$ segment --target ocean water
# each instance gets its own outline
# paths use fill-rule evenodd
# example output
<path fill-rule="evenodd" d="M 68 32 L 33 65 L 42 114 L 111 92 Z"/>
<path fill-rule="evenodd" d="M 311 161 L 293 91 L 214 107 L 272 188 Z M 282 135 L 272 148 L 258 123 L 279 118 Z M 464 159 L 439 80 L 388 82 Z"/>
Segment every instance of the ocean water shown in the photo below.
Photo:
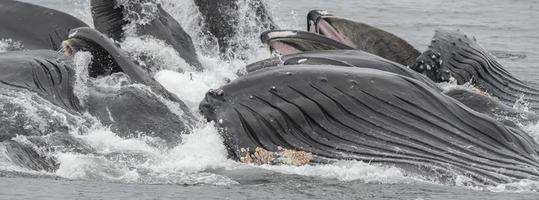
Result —
<path fill-rule="evenodd" d="M 184 136 L 183 143 L 171 149 L 167 149 L 152 145 L 151 138 L 122 139 L 102 125 L 91 126 L 82 134 L 72 133 L 95 151 L 87 155 L 72 151 L 59 151 L 49 153 L 61 164 L 56 172 L 35 172 L 16 167 L 0 158 L 0 199 L 411 199 L 539 199 L 539 182 L 525 181 L 495 186 L 468 186 L 465 179 L 456 181 L 460 184 L 450 186 L 424 180 L 420 177 L 410 177 L 397 168 L 352 161 L 344 161 L 333 164 L 296 167 L 286 166 L 254 166 L 242 164 L 227 159 L 224 145 L 212 124 L 201 123 L 193 134 Z M 507 69 L 518 77 L 535 85 L 539 85 L 539 34 L 539 0 L 485 0 L 463 1 L 441 0 L 380 0 L 376 1 L 358 0 L 337 0 L 331 1 L 309 0 L 266 0 L 277 23 L 281 29 L 306 29 L 306 13 L 313 9 L 325 9 L 332 13 L 383 28 L 407 40 L 420 50 L 425 50 L 436 28 L 459 29 L 475 36 L 483 46 L 496 56 Z M 155 78 L 169 90 L 179 95 L 194 112 L 206 91 L 223 84 L 225 79 L 236 79 L 236 71 L 242 69 L 247 63 L 269 57 L 267 50 L 261 46 L 256 34 L 241 35 L 238 39 L 250 45 L 248 60 L 225 62 L 219 59 L 214 45 L 206 43 L 205 36 L 199 35 L 199 16 L 191 0 L 161 0 L 165 7 L 192 36 L 206 71 L 197 74 L 170 48 L 160 42 L 136 37 L 129 37 L 120 45 L 132 54 L 145 53 L 158 62 Z M 29 2 L 57 9 L 71 14 L 88 23 L 92 24 L 87 0 L 24 0 Z M 245 17 L 242 29 L 257 28 L 250 19 L 250 9 L 242 7 Z M 523 128 L 539 139 L 539 125 L 531 125 Z M 84 67 L 89 55 L 80 54 L 76 63 Z M 108 83 L 108 80 L 94 80 L 100 83 Z M 25 142 L 25 137 L 18 137 L 18 141 Z M 181 68 L 185 73 L 174 72 Z"/>

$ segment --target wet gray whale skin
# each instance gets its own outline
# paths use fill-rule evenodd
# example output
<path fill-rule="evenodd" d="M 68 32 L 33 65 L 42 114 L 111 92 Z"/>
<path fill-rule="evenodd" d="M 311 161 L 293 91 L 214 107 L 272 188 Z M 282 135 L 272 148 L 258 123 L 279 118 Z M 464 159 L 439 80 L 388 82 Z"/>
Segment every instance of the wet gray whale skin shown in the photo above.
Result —
<path fill-rule="evenodd" d="M 407 172 L 419 174 L 436 179 L 450 180 L 455 173 L 464 175 L 484 184 L 494 184 L 514 181 L 520 179 L 539 179 L 539 162 L 537 145 L 534 140 L 521 130 L 506 126 L 484 114 L 478 113 L 427 85 L 415 79 L 374 69 L 309 65 L 296 65 L 292 67 L 276 67 L 260 70 L 238 79 L 216 90 L 209 91 L 200 107 L 201 113 L 208 119 L 214 121 L 221 130 L 231 157 L 239 159 L 242 148 L 253 150 L 258 147 L 277 152 L 279 147 L 310 152 L 316 156 L 314 162 L 327 162 L 334 159 L 345 160 L 359 160 L 371 163 L 378 163 L 402 167 Z"/>
<path fill-rule="evenodd" d="M 181 133 L 188 133 L 192 129 L 195 119 L 183 102 L 179 98 L 168 92 L 146 74 L 132 72 L 138 70 L 137 66 L 131 63 L 124 53 L 119 49 L 115 49 L 110 41 L 105 40 L 105 37 L 92 37 L 92 33 L 98 33 L 91 29 L 76 29 L 76 31 L 71 37 L 83 38 L 87 40 L 94 39 L 95 44 L 104 45 L 98 47 L 109 50 L 116 64 L 121 65 L 120 69 L 125 69 L 125 74 L 135 83 L 146 85 L 148 89 L 142 89 L 138 87 L 124 87 L 118 91 L 107 91 L 94 86 L 89 86 L 89 96 L 84 103 L 74 94 L 75 74 L 73 60 L 57 52 L 48 50 L 16 51 L 0 54 L 0 69 L 2 73 L 0 77 L 0 89 L 7 89 L 1 91 L 9 93 L 22 90 L 32 92 L 49 102 L 73 115 L 79 115 L 88 112 L 99 119 L 104 125 L 108 125 L 121 136 L 130 137 L 142 134 L 161 138 L 171 145 L 181 142 Z M 182 116 L 175 115 L 161 98 L 176 104 L 183 111 Z M 10 139 L 17 134 L 24 135 L 32 135 L 32 133 L 19 133 L 11 131 L 3 131 L 2 139 Z M 4 130 L 12 130 L 7 124 Z"/>
<path fill-rule="evenodd" d="M 378 56 L 359 50 L 326 50 L 322 51 L 309 51 L 301 53 L 281 56 L 264 60 L 251 64 L 246 67 L 246 72 L 251 73 L 271 67 L 292 67 L 296 65 L 333 65 L 336 67 L 349 67 L 368 68 L 380 70 L 393 73 L 418 80 L 436 90 L 443 91 L 431 79 L 403 65 L 390 61 Z M 452 97 L 476 111 L 490 116 L 500 120 L 505 124 L 514 127 L 519 127 L 513 121 L 504 118 L 508 117 L 524 124 L 536 122 L 539 120 L 539 116 L 534 113 L 516 109 L 501 103 L 496 99 L 478 91 L 473 91 L 470 89 L 454 88 L 444 92 L 448 96 Z"/>
<path fill-rule="evenodd" d="M 75 28 L 83 27 L 87 27 L 88 25 L 76 18 L 68 14 L 55 10 L 32 4 L 11 0 L 2 0 L 0 3 L 0 39 L 11 39 L 16 42 L 20 42 L 22 49 L 32 50 L 30 49 L 45 49 L 60 50 L 62 41 L 68 38 L 69 31 Z"/>
<path fill-rule="evenodd" d="M 186 116 L 179 116 L 171 111 L 169 107 L 160 98 L 168 99 L 150 86 L 146 90 L 135 85 L 121 88 L 120 90 L 106 90 L 92 85 L 88 86 L 89 94 L 87 99 L 81 100 L 74 93 L 75 75 L 73 59 L 57 52 L 49 50 L 28 50 L 26 51 L 15 51 L 0 53 L 0 107 L 2 111 L 0 115 L 0 148 L 5 149 L 5 154 L 15 165 L 38 171 L 55 171 L 58 166 L 55 160 L 40 154 L 30 145 L 12 140 L 17 136 L 24 136 L 35 144 L 41 144 L 45 149 L 52 146 L 59 147 L 89 149 L 78 139 L 73 137 L 70 126 L 78 125 L 77 120 L 84 118 L 86 112 L 97 118 L 100 122 L 122 137 L 136 137 L 143 135 L 161 138 L 164 145 L 171 147 L 180 143 L 182 133 L 190 133 L 192 126 L 189 110 L 184 110 Z M 31 94 L 31 101 L 40 106 L 36 114 L 43 119 L 45 124 L 35 127 L 26 123 L 37 116 L 26 114 L 24 106 L 29 105 L 19 105 L 13 100 L 22 94 Z M 59 115 L 63 116 L 64 121 L 56 119 Z M 45 112 L 39 111 L 42 106 Z M 169 99 L 173 103 L 178 103 L 173 100 Z"/>
<path fill-rule="evenodd" d="M 539 108 L 539 90 L 528 85 L 514 76 L 503 67 L 494 57 L 478 44 L 474 37 L 469 36 L 459 31 L 441 30 L 436 31 L 428 50 L 423 53 L 417 60 L 416 64 L 412 65 L 411 68 L 426 75 L 436 82 L 447 82 L 452 77 L 458 84 L 471 83 L 476 87 L 492 96 L 497 98 L 506 105 L 513 106 L 517 101 L 524 100 L 529 104 L 529 108 L 536 113 Z"/>
<path fill-rule="evenodd" d="M 336 67 L 350 67 L 369 68 L 381 70 L 405 76 L 420 80 L 434 88 L 437 88 L 433 81 L 422 75 L 402 65 L 372 54 L 359 50 L 319 50 L 315 51 L 310 51 L 294 54 L 284 55 L 280 57 L 275 57 L 250 64 L 246 68 L 246 72 L 251 73 L 266 68 L 282 65 L 286 66 L 293 65 L 333 65 Z"/>
<path fill-rule="evenodd" d="M 392 61 L 396 62 L 405 66 L 409 66 L 415 63 L 416 59 L 421 53 L 413 47 L 413 46 L 404 40 L 393 34 L 367 24 L 336 16 L 331 15 L 327 11 L 313 10 L 308 13 L 307 20 L 307 31 L 319 34 L 340 42 L 356 49 L 371 53 Z"/>
<path fill-rule="evenodd" d="M 173 47 L 185 61 L 194 67 L 199 71 L 203 70 L 190 35 L 188 35 L 177 21 L 167 12 L 162 8 L 161 4 L 151 0 L 147 0 L 149 2 L 157 4 L 157 13 L 149 23 L 142 25 L 137 25 L 137 34 L 142 36 L 147 35 L 164 41 Z M 124 6 L 120 6 L 117 4 L 117 0 L 91 0 L 91 10 L 95 28 L 114 40 L 121 41 L 125 38 L 123 27 L 131 22 L 124 15 L 126 12 Z M 133 5 L 134 9 L 142 9 L 137 5 Z"/>

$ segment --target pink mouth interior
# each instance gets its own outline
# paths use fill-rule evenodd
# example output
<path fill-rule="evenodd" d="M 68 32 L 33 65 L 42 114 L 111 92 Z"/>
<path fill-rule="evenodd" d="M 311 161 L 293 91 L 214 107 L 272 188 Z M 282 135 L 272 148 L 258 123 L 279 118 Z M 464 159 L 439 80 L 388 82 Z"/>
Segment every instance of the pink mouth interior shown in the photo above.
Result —
<path fill-rule="evenodd" d="M 356 47 L 348 38 L 340 33 L 330 24 L 324 19 L 320 19 L 318 23 L 318 33 L 334 40 L 338 41 L 351 47 Z"/>
<path fill-rule="evenodd" d="M 287 44 L 280 41 L 273 41 L 269 43 L 272 50 L 283 55 L 287 55 L 300 53 L 304 51 L 302 51 L 292 46 Z"/>

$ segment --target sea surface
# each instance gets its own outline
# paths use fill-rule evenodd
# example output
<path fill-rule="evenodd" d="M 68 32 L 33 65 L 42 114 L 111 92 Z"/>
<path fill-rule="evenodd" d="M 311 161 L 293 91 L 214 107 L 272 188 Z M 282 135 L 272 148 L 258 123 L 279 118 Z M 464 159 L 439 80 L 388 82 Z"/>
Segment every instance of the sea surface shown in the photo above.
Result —
<path fill-rule="evenodd" d="M 56 172 L 34 172 L 11 166 L 0 158 L 0 199 L 406 199 L 410 200 L 429 199 L 539 199 L 539 182 L 525 181 L 494 186 L 471 186 L 467 184 L 448 185 L 427 181 L 419 177 L 408 177 L 398 168 L 351 161 L 344 161 L 329 165 L 318 165 L 297 167 L 287 166 L 254 166 L 238 163 L 228 159 L 221 139 L 212 124 L 201 124 L 193 134 L 184 136 L 183 143 L 172 149 L 165 149 L 150 145 L 144 139 L 121 139 L 105 127 L 94 127 L 85 134 L 77 136 L 98 151 L 91 155 L 67 151 L 52 153 L 60 165 Z M 422 51 L 428 46 L 436 28 L 458 29 L 472 35 L 502 63 L 510 72 L 533 85 L 539 85 L 539 1 L 533 0 L 366 0 L 265 0 L 280 29 L 306 29 L 306 15 L 309 10 L 322 9 L 334 14 L 370 24 L 382 28 L 403 38 Z M 154 77 L 168 89 L 178 95 L 195 111 L 199 102 L 208 89 L 218 87 L 224 83 L 223 78 L 237 79 L 235 71 L 243 68 L 247 63 L 270 57 L 266 48 L 261 47 L 257 36 L 248 34 L 236 39 L 248 43 L 251 47 L 248 61 L 223 62 L 217 55 L 215 46 L 203 42 L 205 38 L 199 35 L 200 28 L 198 15 L 191 0 L 162 0 L 164 8 L 172 14 L 192 36 L 206 71 L 201 73 L 189 72 L 189 67 L 175 54 L 158 42 L 132 37 L 122 43 L 122 47 L 132 53 L 142 51 L 150 54 L 160 61 L 161 67 Z M 23 0 L 28 2 L 53 8 L 69 13 L 92 25 L 88 0 Z M 522 127 L 535 138 L 539 138 L 539 124 Z M 257 27 L 246 16 L 244 28 Z M 175 69 L 183 69 L 186 73 L 177 73 Z"/>

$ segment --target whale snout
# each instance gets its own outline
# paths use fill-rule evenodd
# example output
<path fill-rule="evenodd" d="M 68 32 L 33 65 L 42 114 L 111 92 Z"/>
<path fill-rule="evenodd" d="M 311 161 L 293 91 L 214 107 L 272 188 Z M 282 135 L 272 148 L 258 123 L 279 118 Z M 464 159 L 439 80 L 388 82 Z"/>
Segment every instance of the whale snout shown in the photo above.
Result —
<path fill-rule="evenodd" d="M 325 16 L 329 16 L 329 14 L 327 11 L 323 10 L 312 10 L 308 13 L 307 18 L 307 30 L 310 32 L 317 32 L 317 25 L 320 19 Z"/>
<path fill-rule="evenodd" d="M 199 112 L 205 117 L 207 121 L 215 121 L 216 119 L 216 115 L 215 111 L 218 106 L 222 105 L 223 102 L 225 102 L 224 97 L 224 91 L 221 89 L 213 89 L 207 92 L 205 97 L 202 101 L 199 106 Z"/>

